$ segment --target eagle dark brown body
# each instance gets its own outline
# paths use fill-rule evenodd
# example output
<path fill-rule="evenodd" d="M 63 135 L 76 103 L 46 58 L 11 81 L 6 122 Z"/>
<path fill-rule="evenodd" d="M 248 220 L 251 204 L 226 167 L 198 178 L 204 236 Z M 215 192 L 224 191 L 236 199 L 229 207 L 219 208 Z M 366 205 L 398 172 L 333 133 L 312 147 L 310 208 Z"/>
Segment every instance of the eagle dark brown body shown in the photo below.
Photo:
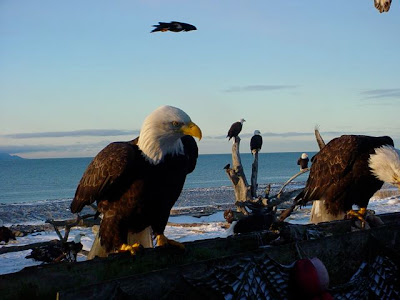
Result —
<path fill-rule="evenodd" d="M 138 139 L 128 142 L 118 142 L 112 143 L 105 148 L 95 157 L 86 170 L 80 182 L 71 206 L 71 211 L 75 213 L 80 212 L 84 206 L 97 201 L 99 211 L 103 216 L 99 234 L 102 245 L 109 251 L 115 250 L 126 241 L 128 230 L 135 233 L 141 231 L 150 225 L 155 235 L 163 233 L 169 217 L 170 211 L 180 194 L 185 181 L 186 175 L 194 170 L 198 155 L 198 147 L 192 136 L 183 136 L 181 139 L 184 146 L 184 155 L 166 155 L 161 163 L 154 165 L 146 161 L 137 145 Z"/>
<path fill-rule="evenodd" d="M 306 186 L 302 192 L 297 196 L 295 200 L 300 200 L 304 205 L 307 201 L 316 200 L 325 200 L 325 204 L 328 212 L 334 215 L 351 210 L 353 203 L 361 208 L 366 208 L 370 199 L 376 191 L 382 187 L 383 182 L 375 177 L 371 172 L 369 165 L 369 159 L 370 155 L 375 153 L 375 149 L 385 145 L 394 146 L 393 141 L 390 137 L 375 137 L 359 135 L 343 135 L 330 141 L 321 151 L 312 158 L 312 164 Z"/>

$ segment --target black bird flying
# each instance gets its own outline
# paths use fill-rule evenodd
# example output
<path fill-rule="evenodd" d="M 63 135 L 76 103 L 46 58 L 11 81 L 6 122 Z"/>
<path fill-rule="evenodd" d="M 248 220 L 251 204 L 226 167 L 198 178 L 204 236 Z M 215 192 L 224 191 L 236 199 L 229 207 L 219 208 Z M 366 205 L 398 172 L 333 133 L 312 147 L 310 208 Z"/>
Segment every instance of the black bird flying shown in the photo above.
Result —
<path fill-rule="evenodd" d="M 188 31 L 197 30 L 197 28 L 191 24 L 174 21 L 173 21 L 169 23 L 161 22 L 160 21 L 158 25 L 154 25 L 152 26 L 156 28 L 152 30 L 151 33 L 156 32 L 164 32 L 168 31 L 175 32 Z"/>

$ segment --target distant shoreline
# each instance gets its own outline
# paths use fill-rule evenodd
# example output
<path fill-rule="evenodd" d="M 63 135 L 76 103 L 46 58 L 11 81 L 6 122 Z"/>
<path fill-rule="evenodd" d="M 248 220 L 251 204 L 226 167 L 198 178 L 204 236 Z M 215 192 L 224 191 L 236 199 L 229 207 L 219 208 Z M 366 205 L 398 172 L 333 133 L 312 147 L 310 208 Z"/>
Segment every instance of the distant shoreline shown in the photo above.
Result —
<path fill-rule="evenodd" d="M 11 155 L 7 153 L 0 153 L 0 161 L 3 160 L 7 160 L 5 161 L 12 160 L 22 160 L 25 159 L 21 157 L 16 155 Z"/>

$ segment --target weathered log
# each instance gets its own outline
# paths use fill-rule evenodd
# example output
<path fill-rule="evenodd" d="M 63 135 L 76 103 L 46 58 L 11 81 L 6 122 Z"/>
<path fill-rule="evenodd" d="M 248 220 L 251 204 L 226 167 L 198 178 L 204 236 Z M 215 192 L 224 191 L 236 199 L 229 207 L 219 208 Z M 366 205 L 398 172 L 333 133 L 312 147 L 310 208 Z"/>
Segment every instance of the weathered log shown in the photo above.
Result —
<path fill-rule="evenodd" d="M 54 229 L 60 240 L 60 241 L 65 242 L 68 240 L 69 233 L 71 228 L 77 226 L 82 223 L 82 221 L 89 218 L 93 218 L 96 214 L 88 214 L 83 216 L 77 215 L 77 219 L 74 219 L 58 221 L 52 219 L 48 219 L 44 222 L 53 225 Z M 65 226 L 65 229 L 64 238 L 61 234 L 58 228 L 64 226 Z"/>
<path fill-rule="evenodd" d="M 246 176 L 245 176 L 241 162 L 239 147 L 240 145 L 240 137 L 236 136 L 232 148 L 232 163 L 233 165 L 231 169 L 230 166 L 226 166 L 225 169 L 228 176 L 233 184 L 235 196 L 236 201 L 245 201 L 253 199 L 251 195 L 250 187 L 247 182 Z M 243 207 L 237 207 L 237 210 L 247 215 L 248 211 Z"/>
<path fill-rule="evenodd" d="M 286 192 L 282 192 L 279 194 L 275 195 L 270 198 L 264 198 L 260 197 L 256 199 L 244 201 L 239 201 L 235 202 L 235 205 L 238 206 L 242 207 L 243 206 L 247 207 L 252 210 L 260 210 L 266 208 L 272 208 L 282 203 L 290 200 L 295 196 L 302 190 L 300 189 L 290 191 Z"/>
<path fill-rule="evenodd" d="M 289 179 L 286 183 L 282 186 L 277 195 L 278 196 L 282 193 L 284 188 L 292 181 L 299 176 L 309 171 L 309 168 L 308 168 L 301 170 L 301 171 L 294 175 L 290 178 Z"/>
<path fill-rule="evenodd" d="M 266 208 L 271 208 L 291 199 L 291 198 L 300 191 L 298 190 L 283 193 L 283 191 L 287 184 L 288 184 L 298 176 L 308 171 L 308 169 L 294 175 L 284 184 L 276 195 L 269 197 L 270 189 L 270 185 L 268 185 L 265 191 L 265 197 L 257 197 L 257 185 L 258 163 L 258 152 L 254 153 L 254 159 L 252 167 L 252 185 L 249 186 L 246 179 L 241 162 L 239 149 L 240 143 L 240 138 L 236 136 L 232 148 L 232 162 L 233 166 L 232 169 L 228 163 L 224 168 L 233 185 L 235 194 L 235 203 L 237 211 L 245 215 L 250 214 L 246 208 L 248 208 L 253 211 L 255 210 L 260 211 Z"/>
<path fill-rule="evenodd" d="M 177 254 L 171 252 L 167 249 L 146 249 L 135 257 L 125 254 L 113 255 L 108 258 L 75 263 L 52 264 L 30 267 L 15 273 L 0 275 L 0 293 L 3 299 L 54 299 L 59 291 L 60 299 L 95 298 L 91 296 L 99 291 L 98 298 L 107 299 L 116 299 L 115 289 L 110 289 L 108 293 L 99 294 L 114 285 L 127 293 L 133 298 L 141 299 L 179 298 L 193 296 L 204 300 L 204 294 L 198 291 L 210 293 L 214 290 L 207 290 L 190 286 L 183 294 L 182 285 L 188 284 L 187 278 L 195 278 L 195 273 L 205 276 L 215 269 L 220 269 L 233 264 L 233 270 L 247 271 L 270 270 L 257 267 L 246 269 L 241 261 L 254 262 L 254 255 L 264 254 L 281 264 L 288 265 L 299 258 L 296 249 L 300 248 L 305 257 L 318 257 L 325 265 L 329 272 L 332 285 L 345 282 L 357 271 L 361 263 L 371 252 L 370 238 L 373 234 L 384 244 L 399 249 L 399 213 L 380 215 L 384 225 L 366 230 L 351 232 L 351 220 L 339 221 L 317 225 L 304 225 L 288 226 L 289 238 L 295 241 L 279 246 L 259 247 L 268 244 L 269 235 L 260 232 L 249 234 L 243 234 L 223 239 L 219 238 L 185 243 L 186 252 Z M 304 241 L 317 231 L 322 231 L 331 236 Z M 224 280 L 232 277 L 217 277 L 216 281 L 220 279 L 220 284 L 216 288 L 222 285 L 229 288 L 234 285 L 226 285 Z M 54 278 L 51 284 L 42 278 Z M 398 278 L 397 273 L 392 273 L 393 278 Z M 293 231 L 300 233 L 293 238 Z M 307 231 L 301 230 L 308 227 Z"/>
<path fill-rule="evenodd" d="M 41 242 L 29 244 L 27 245 L 15 246 L 1 247 L 0 250 L 0 254 L 8 253 L 10 252 L 14 252 L 23 251 L 40 247 L 45 246 L 57 240 L 55 240 L 51 241 Z"/>
<path fill-rule="evenodd" d="M 257 189 L 258 183 L 257 185 L 258 169 L 258 151 L 256 150 L 254 150 L 253 155 L 252 171 L 251 180 L 251 196 L 254 198 L 258 197 L 257 196 Z"/>
<path fill-rule="evenodd" d="M 291 206 L 281 213 L 280 217 L 279 218 L 280 221 L 284 221 L 287 217 L 289 217 L 295 208 L 295 207 L 299 205 L 299 203 L 298 202 L 294 202 Z M 314 131 L 316 140 L 320 150 L 324 148 L 326 144 L 325 143 L 319 131 L 319 126 L 315 126 Z M 322 209 L 324 207 L 323 203 L 318 203 L 314 201 L 313 206 L 311 212 L 311 219 L 315 219 L 316 217 L 315 218 L 316 205 L 320 205 Z M 322 218 L 322 220 L 319 216 L 318 220 L 321 221 L 327 221 L 329 220 L 329 216 L 327 215 Z M 297 174 L 294 176 L 296 177 L 302 174 L 302 172 L 301 172 Z M 309 171 L 309 167 L 308 169 L 304 172 Z"/>
<path fill-rule="evenodd" d="M 316 140 L 320 150 L 322 150 L 322 148 L 324 148 L 326 144 L 325 143 L 321 135 L 320 136 L 319 127 L 318 125 L 316 126 L 315 127 L 314 131 L 316 139 Z"/>

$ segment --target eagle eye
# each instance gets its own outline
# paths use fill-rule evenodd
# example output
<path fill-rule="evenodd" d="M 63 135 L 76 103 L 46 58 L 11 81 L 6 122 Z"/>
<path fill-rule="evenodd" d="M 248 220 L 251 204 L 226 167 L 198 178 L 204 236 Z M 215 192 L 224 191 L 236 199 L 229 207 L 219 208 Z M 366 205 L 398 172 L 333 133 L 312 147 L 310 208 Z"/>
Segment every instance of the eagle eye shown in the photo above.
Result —
<path fill-rule="evenodd" d="M 182 123 L 177 121 L 173 121 L 172 123 L 173 127 L 177 128 L 182 126 Z"/>

